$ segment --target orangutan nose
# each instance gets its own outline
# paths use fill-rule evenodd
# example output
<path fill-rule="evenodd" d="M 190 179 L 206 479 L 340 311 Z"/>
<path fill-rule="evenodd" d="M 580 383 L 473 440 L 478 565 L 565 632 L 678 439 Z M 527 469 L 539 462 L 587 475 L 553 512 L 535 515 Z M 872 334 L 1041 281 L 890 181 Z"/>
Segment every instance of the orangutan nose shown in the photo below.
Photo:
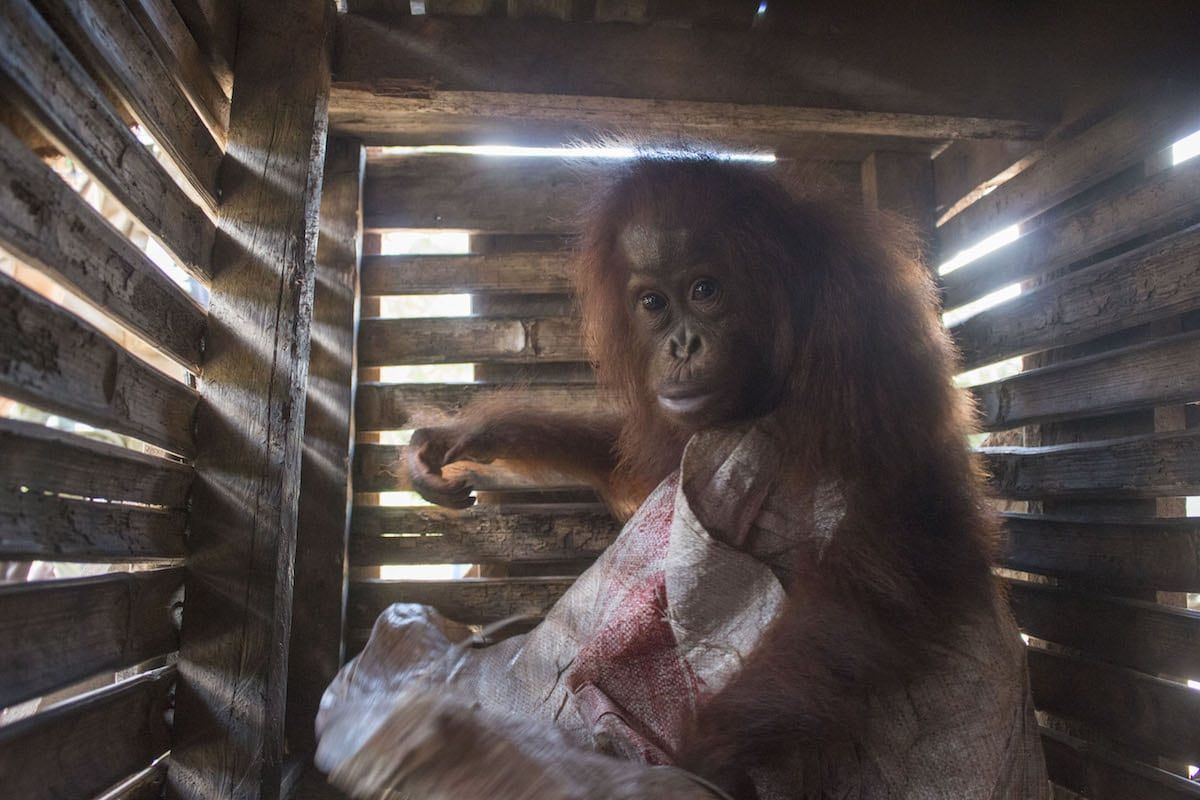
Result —
<path fill-rule="evenodd" d="M 672 334 L 669 343 L 670 353 L 673 358 L 685 361 L 695 354 L 701 347 L 701 341 L 699 336 L 688 331 L 686 327 L 681 327 Z"/>

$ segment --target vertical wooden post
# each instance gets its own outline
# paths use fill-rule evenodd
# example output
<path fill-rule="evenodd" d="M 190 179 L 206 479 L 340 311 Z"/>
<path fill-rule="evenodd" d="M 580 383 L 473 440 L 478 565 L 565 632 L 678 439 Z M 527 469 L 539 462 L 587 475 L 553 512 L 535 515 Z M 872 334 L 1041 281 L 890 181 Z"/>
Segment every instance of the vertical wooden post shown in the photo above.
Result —
<path fill-rule="evenodd" d="M 212 255 L 214 275 L 197 429 L 196 487 L 192 498 L 189 567 L 182 635 L 174 743 L 168 777 L 169 797 L 274 800 L 280 791 L 298 501 L 320 194 L 326 131 L 334 12 L 327 0 L 262 0 L 241 5 L 228 148 L 220 173 L 221 204 L 218 236 Z"/>
<path fill-rule="evenodd" d="M 358 284 L 362 230 L 360 201 L 365 152 L 358 141 L 331 139 L 327 148 L 321 208 L 308 387 L 297 536 L 287 718 L 287 738 L 290 752 L 312 752 L 315 746 L 313 726 L 321 695 L 341 664 L 343 655 L 342 633 L 346 592 L 346 552 L 351 499 L 350 474 L 354 439 L 355 347 L 358 324 Z"/>
<path fill-rule="evenodd" d="M 903 153 L 879 151 L 870 154 L 862 163 L 862 190 L 864 202 L 867 208 L 892 212 L 904 217 L 915 226 L 921 239 L 926 262 L 932 270 L 936 267 L 936 255 L 934 251 L 936 214 L 932 159 L 922 153 Z"/>

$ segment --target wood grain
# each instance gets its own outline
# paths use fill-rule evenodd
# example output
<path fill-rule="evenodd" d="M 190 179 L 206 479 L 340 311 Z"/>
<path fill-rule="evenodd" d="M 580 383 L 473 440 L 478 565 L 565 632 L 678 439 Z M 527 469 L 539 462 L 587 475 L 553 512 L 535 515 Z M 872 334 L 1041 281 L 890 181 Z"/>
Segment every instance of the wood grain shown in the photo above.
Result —
<path fill-rule="evenodd" d="M 515 319 L 510 318 L 465 317 L 455 318 L 367 319 L 361 322 L 359 342 L 359 366 L 380 366 L 402 364 L 427 364 L 490 361 L 513 363 L 583 361 L 587 359 L 577 319 L 564 317 Z"/>
<path fill-rule="evenodd" d="M 1041 733 L 1048 774 L 1052 782 L 1092 800 L 1193 800 L 1200 797 L 1200 787 L 1196 783 L 1158 768 L 1117 755 L 1103 748 L 1060 732 L 1043 727 Z"/>
<path fill-rule="evenodd" d="M 25 559 L 84 562 L 159 560 L 165 558 L 182 558 L 185 554 L 186 513 L 182 510 L 163 510 L 110 503 L 75 500 L 32 493 L 14 493 L 0 491 L 0 557 L 16 560 Z"/>
<path fill-rule="evenodd" d="M 532 408 L 584 414 L 597 412 L 614 406 L 597 388 L 576 383 L 539 383 L 512 389 L 503 384 L 399 384 L 367 383 L 359 386 L 356 408 L 356 424 L 359 430 L 385 430 L 406 429 L 458 411 L 472 402 L 499 393 L 511 392 Z"/>
<path fill-rule="evenodd" d="M 435 294 L 453 292 L 534 293 L 568 292 L 572 287 L 573 270 L 568 252 L 549 252 L 545 253 L 508 253 L 492 255 L 442 256 L 370 256 L 363 259 L 362 290 L 364 295 L 386 295 Z"/>

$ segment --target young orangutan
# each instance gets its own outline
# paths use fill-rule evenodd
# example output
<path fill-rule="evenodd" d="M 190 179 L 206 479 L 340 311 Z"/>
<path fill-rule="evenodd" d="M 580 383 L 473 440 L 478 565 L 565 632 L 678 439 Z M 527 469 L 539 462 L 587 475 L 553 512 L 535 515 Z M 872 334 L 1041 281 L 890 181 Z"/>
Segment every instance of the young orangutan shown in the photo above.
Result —
<path fill-rule="evenodd" d="M 616 542 L 531 633 L 477 651 L 462 648 L 465 633 L 421 606 L 395 606 L 381 617 L 367 651 L 331 685 L 321 719 L 322 763 L 343 786 L 364 794 L 389 785 L 430 797 L 544 797 L 929 798 L 1040 798 L 1048 796 L 1020 640 L 990 570 L 994 526 L 967 443 L 970 407 L 951 381 L 956 359 L 939 317 L 934 287 L 911 239 L 885 222 L 796 199 L 757 168 L 709 159 L 649 158 L 633 163 L 596 207 L 582 241 L 577 285 L 586 336 L 601 379 L 619 398 L 611 415 L 589 418 L 527 410 L 515 396 L 480 404 L 445 425 L 414 433 L 409 466 L 414 488 L 432 502 L 460 508 L 471 504 L 470 485 L 441 471 L 458 460 L 505 460 L 585 477 L 616 507 L 640 506 Z"/>

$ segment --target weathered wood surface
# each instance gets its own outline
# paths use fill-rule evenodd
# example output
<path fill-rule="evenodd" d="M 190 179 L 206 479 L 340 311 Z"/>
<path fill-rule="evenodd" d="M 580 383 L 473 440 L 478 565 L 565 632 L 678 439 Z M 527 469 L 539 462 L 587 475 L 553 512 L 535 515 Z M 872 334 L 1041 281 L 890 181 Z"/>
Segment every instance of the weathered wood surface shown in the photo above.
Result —
<path fill-rule="evenodd" d="M 1200 522 L 1187 518 L 1170 519 L 1164 518 L 1121 520 L 1082 516 L 1042 516 L 1019 513 L 1004 513 L 1003 518 L 1005 541 L 1000 558 L 1003 565 L 1012 569 L 1073 579 L 1108 586 L 1138 587 L 1165 591 L 1194 592 L 1200 590 Z"/>
<path fill-rule="evenodd" d="M 230 93 L 233 82 L 233 64 L 238 27 L 238 6 L 235 0 L 172 0 L 200 49 L 226 93 Z"/>
<path fill-rule="evenodd" d="M 375 580 L 355 581 L 351 583 L 346 625 L 352 629 L 369 629 L 378 615 L 390 604 L 400 602 L 432 605 L 450 619 L 469 624 L 484 624 L 517 615 L 543 615 L 574 582 L 573 578 L 546 577 L 540 578 L 506 579 L 470 578 L 454 580 Z"/>
<path fill-rule="evenodd" d="M 175 604 L 182 601 L 183 572 L 181 568 L 132 573 L 116 573 L 94 577 L 0 586 L 0 635 L 4 637 L 6 657 L 0 662 L 0 705 L 7 706 L 37 696 L 101 672 L 118 670 L 176 650 L 178 639 L 173 617 Z"/>
<path fill-rule="evenodd" d="M 1183 93 L 1140 102 L 1122 109 L 1083 131 L 1053 145 L 1033 164 L 944 223 L 938 230 L 940 251 L 948 256 L 1009 225 L 1023 222 L 1144 160 L 1154 152 L 1169 146 L 1176 140 L 1200 127 L 1200 95 L 1189 96 Z"/>
<path fill-rule="evenodd" d="M 57 800 L 70 797 L 92 797 L 146 766 L 171 748 L 171 730 L 166 716 L 170 705 L 170 691 L 176 677 L 175 667 L 163 667 L 0 728 L 0 775 L 4 776 L 5 795 L 24 800 Z"/>
<path fill-rule="evenodd" d="M 1092 800 L 1194 800 L 1200 797 L 1200 785 L 1172 773 L 1113 754 L 1093 744 L 1044 727 L 1041 736 L 1048 774 L 1052 782 Z"/>
<path fill-rule="evenodd" d="M 186 513 L 182 510 L 160 510 L 135 506 L 74 500 L 32 493 L 0 492 L 0 559 L 35 559 L 82 562 L 97 561 L 132 561 L 182 558 L 185 554 Z"/>
<path fill-rule="evenodd" d="M 939 224 L 1007 181 L 1031 164 L 1042 154 L 1040 147 L 1034 142 L 995 139 L 991 140 L 962 140 L 951 143 L 933 159 L 935 210 Z"/>
<path fill-rule="evenodd" d="M 120 786 L 102 796 L 99 800 L 162 800 L 166 781 L 167 761 L 163 760 L 151 767 L 140 771 L 126 780 L 121 782 Z"/>
<path fill-rule="evenodd" d="M 1155 174 L 1136 186 L 1105 197 L 1064 218 L 1025 234 L 1019 239 L 944 276 L 944 307 L 954 308 L 1009 284 L 1052 272 L 1136 238 L 1157 232 L 1170 233 L 1200 222 L 1200 162 L 1193 160 Z"/>
<path fill-rule="evenodd" d="M 0 451 L 5 455 L 0 461 L 0 493 L 18 494 L 26 486 L 29 492 L 45 492 L 179 508 L 185 505 L 194 474 L 191 466 L 29 423 L 10 420 L 0 420 Z"/>
<path fill-rule="evenodd" d="M 206 312 L 138 249 L 110 225 L 73 190 L 5 128 L 0 125 L 0 167 L 6 179 L 0 186 L 0 243 L 15 256 L 56 276 L 85 298 L 194 370 L 200 362 Z"/>
<path fill-rule="evenodd" d="M 422 507 L 407 508 L 367 506 L 355 507 L 349 557 L 354 565 L 453 563 L 507 563 L 525 561 L 564 561 L 598 557 L 616 537 L 621 527 L 603 506 L 591 505 L 527 506 L 477 506 L 464 512 Z"/>
<path fill-rule="evenodd" d="M 1148 673 L 1184 677 L 1197 674 L 1200 669 L 1200 613 L 1143 601 L 1071 591 L 1055 587 L 1014 580 L 1007 583 L 1010 603 L 1022 631 L 1029 635 L 1077 650 L 1104 661 Z"/>
<path fill-rule="evenodd" d="M 16 91 L 4 91 L 5 98 L 23 107 L 55 145 L 72 156 L 146 226 L 192 272 L 203 279 L 210 276 L 210 254 L 214 231 L 213 223 L 135 137 L 88 74 L 27 0 L 10 0 L 0 10 L 0 71 Z"/>
<path fill-rule="evenodd" d="M 1114 741 L 1150 754 L 1159 755 L 1186 763 L 1195 763 L 1200 756 L 1200 729 L 1194 724 L 1200 713 L 1200 693 L 1181 684 L 1087 659 L 1030 648 L 1027 652 L 1033 698 L 1037 708 L 1084 724 Z"/>
<path fill-rule="evenodd" d="M 981 412 L 980 423 L 985 430 L 1004 430 L 1024 425 L 1074 417 L 1092 416 L 1160 405 L 1190 402 L 1200 398 L 1200 333 L 1191 332 L 1023 372 L 1011 378 L 971 388 Z"/>
<path fill-rule="evenodd" d="M 1019 354 L 1072 345 L 1113 332 L 1181 314 L 1200 307 L 1200 224 L 1139 248 L 1085 268 L 1024 293 L 1014 299 L 976 314 L 952 330 L 963 356 L 963 367 L 969 369 Z"/>
<path fill-rule="evenodd" d="M 0 275 L 0 392 L 9 397 L 99 427 L 132 436 L 188 457 L 194 453 L 192 425 L 197 398 L 196 391 L 150 367 L 97 330 L 4 276 Z"/>
<path fill-rule="evenodd" d="M 577 383 L 542 383 L 511 389 L 502 384 L 394 384 L 371 383 L 360 385 L 356 408 L 356 425 L 361 430 L 386 430 L 405 429 L 442 416 L 455 413 L 473 401 L 499 393 L 511 393 L 533 408 L 584 414 L 597 412 L 612 406 L 594 386 L 582 386 Z"/>
<path fill-rule="evenodd" d="M 864 205 L 868 208 L 897 215 L 911 225 L 920 238 L 926 256 L 933 252 L 935 229 L 935 207 L 932 162 L 927 154 L 899 153 L 880 150 L 872 153 L 861 164 L 861 182 Z"/>
<path fill-rule="evenodd" d="M 355 448 L 353 479 L 354 492 L 412 491 L 406 460 L 407 446 L 371 444 L 360 444 Z M 490 464 L 463 462 L 448 467 L 446 474 L 463 477 L 474 489 L 481 491 L 514 491 L 564 489 L 574 489 L 583 486 L 580 480 L 547 472 L 535 477 L 521 473 L 499 460 Z"/>
<path fill-rule="evenodd" d="M 125 4 L 119 0 L 38 0 L 40 6 L 96 73 L 109 83 L 187 179 L 200 198 L 214 211 L 217 206 L 217 172 L 223 152 L 206 126 L 201 124 L 195 111 L 163 63 L 148 37 Z"/>
<path fill-rule="evenodd" d="M 980 447 L 995 492 L 1010 499 L 1032 499 L 1060 496 L 1141 498 L 1200 494 L 1200 433 L 1189 431 L 1040 447 Z"/>
<path fill-rule="evenodd" d="M 359 366 L 382 366 L 400 364 L 426 364 L 495 361 L 512 363 L 585 361 L 588 357 L 580 338 L 579 322 L 571 317 L 520 319 L 465 317 L 459 318 L 365 319 L 361 322 L 359 344 Z"/>
<path fill-rule="evenodd" d="M 596 385 L 596 376 L 592 366 L 589 362 L 577 361 L 576 362 L 492 363 L 474 364 L 474 375 L 476 380 L 487 383 L 531 387 L 546 383 L 564 383 L 576 385 L 583 391 L 592 390 Z"/>
<path fill-rule="evenodd" d="M 567 292 L 572 288 L 573 271 L 568 252 L 453 256 L 370 256 L 363 260 L 362 289 L 364 295 L 383 295 L 434 294 L 450 292 L 502 292 L 506 293 Z"/>
<path fill-rule="evenodd" d="M 220 145 L 224 144 L 228 128 L 230 103 L 228 94 L 219 82 L 172 0 L 123 0 L 137 19 L 160 57 Z"/>
<path fill-rule="evenodd" d="M 324 145 L 332 7 L 319 0 L 300 3 L 278 0 L 241 6 L 236 61 L 237 88 L 232 104 L 228 150 L 221 174 L 222 215 L 212 262 L 221 266 L 213 280 L 202 400 L 197 417 L 197 484 L 192 504 L 187 604 L 180 653 L 180 680 L 168 794 L 186 800 L 215 797 L 249 800 L 279 795 L 285 750 L 284 727 L 297 514 Z"/>
<path fill-rule="evenodd" d="M 357 141 L 333 139 L 328 142 L 325 160 L 313 309 L 311 358 L 309 363 L 294 574 L 294 597 L 288 679 L 287 736 L 291 752 L 313 750 L 313 724 L 323 691 L 342 664 L 342 627 L 346 586 L 346 555 L 351 503 L 350 466 L 354 442 L 354 357 L 357 328 L 358 244 L 361 234 L 360 199 L 364 152 Z"/>

